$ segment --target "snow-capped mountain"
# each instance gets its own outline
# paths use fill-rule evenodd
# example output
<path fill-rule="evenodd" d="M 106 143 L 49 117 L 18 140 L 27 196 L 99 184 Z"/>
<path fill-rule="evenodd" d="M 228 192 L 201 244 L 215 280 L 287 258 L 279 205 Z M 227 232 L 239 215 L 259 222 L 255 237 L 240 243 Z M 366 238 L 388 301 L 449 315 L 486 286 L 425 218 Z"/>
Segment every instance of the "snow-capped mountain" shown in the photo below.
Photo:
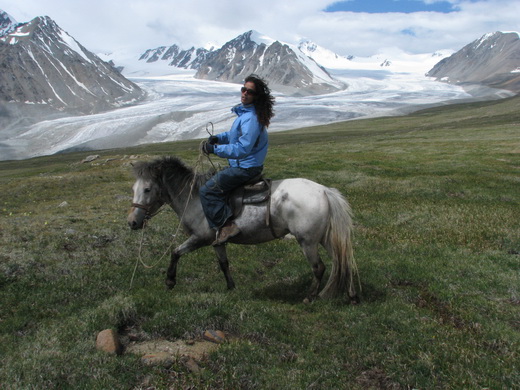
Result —
<path fill-rule="evenodd" d="M 1 10 L 0 11 L 0 37 L 8 33 L 14 29 L 17 23 L 15 19 L 5 12 Z"/>
<path fill-rule="evenodd" d="M 347 84 L 335 78 L 336 70 L 369 71 L 378 71 L 382 69 L 393 72 L 414 73 L 423 75 L 442 59 L 452 54 L 454 51 L 445 50 L 430 54 L 410 54 L 394 48 L 370 57 L 341 56 L 307 39 L 302 39 L 296 46 L 280 42 L 254 31 L 249 31 L 228 42 L 217 50 L 208 50 L 203 48 L 183 50 L 177 45 L 159 47 L 147 50 L 139 56 L 139 61 L 128 61 L 128 55 L 113 60 L 117 63 L 125 62 L 123 74 L 135 77 L 156 75 L 165 75 L 174 71 L 168 67 L 197 70 L 195 78 L 241 83 L 247 74 L 256 73 L 267 79 L 274 90 L 290 95 L 315 95 L 349 88 Z"/>
<path fill-rule="evenodd" d="M 299 50 L 297 46 L 274 40 L 255 31 L 251 30 L 228 42 L 219 49 L 208 53 L 205 60 L 200 65 L 195 77 L 205 79 L 241 83 L 247 75 L 254 73 L 266 79 L 272 88 L 293 96 L 315 95 L 342 90 L 347 86 L 336 80 L 322 67 L 309 57 Z"/>
<path fill-rule="evenodd" d="M 439 80 L 461 85 L 470 84 L 481 84 L 496 88 L 507 89 L 516 92 L 520 92 L 520 37 L 518 32 L 497 32 L 487 34 L 467 45 L 451 56 L 441 61 L 426 74 Z"/>
<path fill-rule="evenodd" d="M 48 17 L 38 17 L 29 22 L 16 25 L 16 28 L 0 37 L 0 102 L 4 102 L 3 107 L 9 110 L 14 105 L 38 105 L 57 110 L 81 113 L 91 113 L 128 104 L 142 98 L 146 94 L 137 85 L 129 81 L 110 65 L 85 48 Z"/>
<path fill-rule="evenodd" d="M 280 42 L 259 33 L 251 30 L 224 44 L 221 48 L 210 51 L 202 48 L 183 50 L 176 45 L 168 47 L 164 46 L 148 50 L 140 56 L 140 61 L 155 64 L 162 62 L 174 67 L 197 70 L 195 77 L 201 79 L 241 83 L 245 77 L 252 73 L 258 74 L 269 82 L 270 87 L 278 91 L 291 95 L 314 95 L 333 92 L 345 89 L 346 85 L 333 78 L 325 69 L 295 45 Z"/>
<path fill-rule="evenodd" d="M 166 61 L 170 67 L 171 66 L 187 69 L 198 69 L 209 51 L 203 48 L 197 49 L 193 47 L 187 50 L 183 50 L 175 44 L 169 47 L 163 46 L 153 49 L 146 50 L 139 58 L 140 61 L 144 60 L 149 63 L 160 61 Z"/>
<path fill-rule="evenodd" d="M 302 39 L 298 44 L 298 48 L 303 54 L 312 59 L 322 66 L 328 69 L 343 69 L 347 68 L 351 65 L 350 61 L 353 57 L 347 57 L 341 56 L 327 49 L 320 46 L 308 39 Z"/>
<path fill-rule="evenodd" d="M 452 54 L 454 51 L 446 50 L 438 51 L 434 53 L 416 54 L 410 54 L 396 48 L 388 48 L 375 55 L 369 57 L 341 56 L 307 39 L 302 39 L 298 45 L 299 50 L 307 56 L 313 59 L 317 63 L 334 73 L 334 70 L 386 70 L 394 72 L 411 73 L 419 74 L 423 75 L 442 59 Z"/>

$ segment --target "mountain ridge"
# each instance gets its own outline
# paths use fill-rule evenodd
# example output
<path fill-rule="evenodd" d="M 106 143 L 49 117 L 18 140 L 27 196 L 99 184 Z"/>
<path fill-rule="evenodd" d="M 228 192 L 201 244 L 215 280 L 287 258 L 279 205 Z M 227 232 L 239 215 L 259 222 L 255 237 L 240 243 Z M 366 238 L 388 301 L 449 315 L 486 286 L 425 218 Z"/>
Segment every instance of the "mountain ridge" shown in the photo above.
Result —
<path fill-rule="evenodd" d="M 272 88 L 287 94 L 295 96 L 304 96 L 334 92 L 347 88 L 344 84 L 335 79 L 321 66 L 310 57 L 306 56 L 297 46 L 281 42 L 266 36 L 254 30 L 250 30 L 225 43 L 222 47 L 214 50 L 208 50 L 204 48 L 183 50 L 175 44 L 171 46 L 162 46 L 145 51 L 139 59 L 151 63 L 161 61 L 167 61 L 170 66 L 196 70 L 194 78 L 237 83 L 241 83 L 245 77 L 252 73 L 257 74 L 267 80 Z"/>
<path fill-rule="evenodd" d="M 20 23 L 0 37 L 0 100 L 5 107 L 14 104 L 35 104 L 59 111 L 67 111 L 85 114 L 97 112 L 135 102 L 144 97 L 144 92 L 138 86 L 121 75 L 118 71 L 85 48 L 47 16 L 39 16 L 26 23 Z"/>
<path fill-rule="evenodd" d="M 442 60 L 428 72 L 427 76 L 436 78 L 438 80 L 460 85 L 475 84 L 482 84 L 494 88 L 508 89 L 516 93 L 520 92 L 520 34 L 516 32 L 502 32 L 498 31 L 493 33 L 487 33 L 480 38 L 470 43 L 454 54 Z"/>
<path fill-rule="evenodd" d="M 0 10 L 0 37 L 8 33 L 14 29 L 17 23 L 15 19 L 10 15 L 4 11 Z"/>

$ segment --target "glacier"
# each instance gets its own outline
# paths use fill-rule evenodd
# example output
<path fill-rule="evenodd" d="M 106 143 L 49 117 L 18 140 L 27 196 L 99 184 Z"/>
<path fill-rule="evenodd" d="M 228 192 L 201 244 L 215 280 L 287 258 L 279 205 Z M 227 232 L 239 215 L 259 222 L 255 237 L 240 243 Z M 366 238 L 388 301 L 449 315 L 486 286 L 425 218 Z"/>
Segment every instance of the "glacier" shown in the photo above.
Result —
<path fill-rule="evenodd" d="M 213 81 L 194 79 L 195 71 L 168 67 L 158 68 L 154 71 L 140 71 L 129 66 L 125 76 L 147 91 L 149 97 L 138 104 L 92 115 L 66 117 L 38 122 L 16 132 L 0 133 L 0 160 L 24 159 L 74 150 L 95 150 L 125 147 L 145 144 L 204 138 L 208 135 L 206 129 L 210 122 L 216 133 L 228 130 L 235 118 L 229 109 L 240 102 L 240 85 Z M 292 97 L 273 91 L 276 98 L 275 113 L 269 132 L 275 132 L 361 118 L 381 116 L 400 115 L 428 106 L 470 100 L 476 98 L 461 87 L 439 82 L 424 76 L 422 69 L 399 72 L 376 65 L 374 61 L 361 60 L 357 63 L 353 60 L 348 67 L 326 69 L 334 78 L 348 85 L 347 89 L 329 94 L 301 97 Z M 480 89 L 478 99 L 508 97 L 507 91 L 487 90 L 484 95 Z"/>

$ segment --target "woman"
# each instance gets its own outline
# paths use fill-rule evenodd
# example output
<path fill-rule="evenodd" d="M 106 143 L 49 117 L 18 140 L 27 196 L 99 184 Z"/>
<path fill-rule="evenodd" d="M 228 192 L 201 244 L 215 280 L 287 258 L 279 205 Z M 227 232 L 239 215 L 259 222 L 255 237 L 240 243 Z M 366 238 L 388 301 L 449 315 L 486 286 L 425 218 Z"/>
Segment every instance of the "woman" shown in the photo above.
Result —
<path fill-rule="evenodd" d="M 238 116 L 229 131 L 211 137 L 202 144 L 202 149 L 205 154 L 213 153 L 220 157 L 228 159 L 229 167 L 220 171 L 203 185 L 199 192 L 202 205 L 210 227 L 217 230 L 216 239 L 212 245 L 222 245 L 241 231 L 231 219 L 232 211 L 227 203 L 227 199 L 231 191 L 261 174 L 268 149 L 268 141 L 267 128 L 273 115 L 274 98 L 265 81 L 255 75 L 250 75 L 245 80 L 244 85 L 241 89 L 241 103 L 231 109 Z"/>

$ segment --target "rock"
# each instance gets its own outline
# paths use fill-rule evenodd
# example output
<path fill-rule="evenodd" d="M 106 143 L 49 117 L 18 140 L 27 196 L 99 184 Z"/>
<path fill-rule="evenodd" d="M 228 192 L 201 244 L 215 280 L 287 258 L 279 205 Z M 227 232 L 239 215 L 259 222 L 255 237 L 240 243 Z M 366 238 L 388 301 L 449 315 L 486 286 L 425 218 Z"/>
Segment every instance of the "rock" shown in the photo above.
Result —
<path fill-rule="evenodd" d="M 96 349 L 109 353 L 118 355 L 122 353 L 123 348 L 120 342 L 118 334 L 112 329 L 107 329 L 102 331 L 97 335 L 96 342 Z"/>
<path fill-rule="evenodd" d="M 222 331 L 216 330 L 208 330 L 204 332 L 203 338 L 208 341 L 219 344 L 223 343 L 227 340 L 225 335 Z"/>
<path fill-rule="evenodd" d="M 60 203 L 58 207 L 62 208 L 65 207 L 66 207 L 70 204 L 66 201 L 62 201 L 64 202 Z"/>
<path fill-rule="evenodd" d="M 91 162 L 99 158 L 101 156 L 97 155 L 89 155 L 91 156 L 87 156 L 84 160 L 83 158 L 82 163 L 86 163 Z"/>
<path fill-rule="evenodd" d="M 183 364 L 190 372 L 197 373 L 201 371 L 201 368 L 193 358 L 188 356 L 186 356 L 182 358 L 181 361 Z"/>

